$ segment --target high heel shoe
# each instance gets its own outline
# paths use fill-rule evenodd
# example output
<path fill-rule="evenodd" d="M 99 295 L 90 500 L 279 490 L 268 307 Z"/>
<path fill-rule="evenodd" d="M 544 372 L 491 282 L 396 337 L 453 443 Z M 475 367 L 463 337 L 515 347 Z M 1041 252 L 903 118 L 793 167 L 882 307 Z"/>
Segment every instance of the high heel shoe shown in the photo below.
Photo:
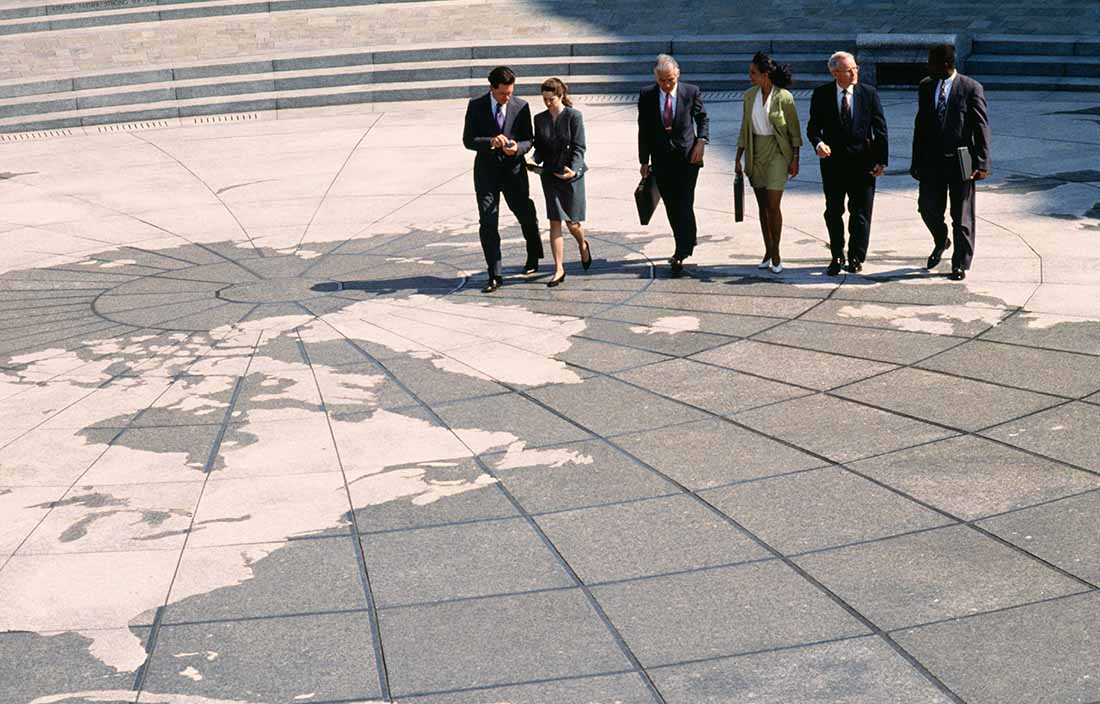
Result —
<path fill-rule="evenodd" d="M 546 285 L 551 288 L 556 287 L 564 281 L 566 277 L 566 273 L 565 275 L 564 271 L 560 278 L 551 279 Z"/>
<path fill-rule="evenodd" d="M 591 248 L 589 242 L 585 239 L 585 248 L 584 250 L 587 255 L 587 258 L 582 257 L 581 261 L 583 269 L 587 271 L 589 269 L 592 262 L 592 257 Z"/>
<path fill-rule="evenodd" d="M 757 266 L 758 269 L 769 269 L 771 265 L 770 257 L 766 256 L 764 258 Z"/>

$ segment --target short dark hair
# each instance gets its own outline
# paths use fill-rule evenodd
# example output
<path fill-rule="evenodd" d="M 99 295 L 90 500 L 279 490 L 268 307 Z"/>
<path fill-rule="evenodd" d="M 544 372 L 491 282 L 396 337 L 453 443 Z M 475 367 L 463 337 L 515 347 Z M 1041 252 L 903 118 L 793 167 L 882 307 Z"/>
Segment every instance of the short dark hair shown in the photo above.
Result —
<path fill-rule="evenodd" d="M 493 88 L 497 88 L 502 85 L 511 85 L 515 83 L 516 77 L 515 73 L 508 66 L 498 66 L 489 73 L 488 80 Z"/>
<path fill-rule="evenodd" d="M 948 43 L 933 45 L 929 50 L 929 63 L 937 65 L 945 64 L 950 68 L 955 68 L 956 50 L 955 45 Z"/>

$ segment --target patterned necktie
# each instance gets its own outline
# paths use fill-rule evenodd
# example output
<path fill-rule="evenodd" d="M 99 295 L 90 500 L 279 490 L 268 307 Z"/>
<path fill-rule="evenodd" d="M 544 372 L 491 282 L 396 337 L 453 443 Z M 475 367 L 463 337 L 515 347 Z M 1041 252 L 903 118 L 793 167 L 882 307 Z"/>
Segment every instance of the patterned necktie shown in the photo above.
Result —
<path fill-rule="evenodd" d="M 496 103 L 495 116 L 497 124 L 499 129 L 503 130 L 505 118 L 503 107 L 500 103 Z"/>
<path fill-rule="evenodd" d="M 841 118 L 842 126 L 846 129 L 850 129 L 852 124 L 852 114 L 848 96 L 848 90 L 846 89 L 842 91 L 841 112 Z"/>
<path fill-rule="evenodd" d="M 947 99 L 946 86 L 946 80 L 941 80 L 940 87 L 936 109 L 937 116 L 941 126 L 944 125 L 946 116 L 946 103 Z"/>
<path fill-rule="evenodd" d="M 671 94 L 666 94 L 666 98 L 663 113 L 663 125 L 666 131 L 671 131 L 673 122 L 673 111 Z"/>

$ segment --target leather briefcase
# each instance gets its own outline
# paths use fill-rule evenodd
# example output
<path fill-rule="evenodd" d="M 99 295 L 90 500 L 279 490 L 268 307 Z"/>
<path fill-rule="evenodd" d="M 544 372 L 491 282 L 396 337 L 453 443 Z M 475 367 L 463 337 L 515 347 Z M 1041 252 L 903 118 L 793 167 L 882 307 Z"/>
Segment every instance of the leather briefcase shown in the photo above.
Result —
<path fill-rule="evenodd" d="M 661 199 L 660 193 L 654 176 L 651 171 L 649 176 L 642 178 L 635 190 L 634 196 L 641 226 L 648 225 Z"/>

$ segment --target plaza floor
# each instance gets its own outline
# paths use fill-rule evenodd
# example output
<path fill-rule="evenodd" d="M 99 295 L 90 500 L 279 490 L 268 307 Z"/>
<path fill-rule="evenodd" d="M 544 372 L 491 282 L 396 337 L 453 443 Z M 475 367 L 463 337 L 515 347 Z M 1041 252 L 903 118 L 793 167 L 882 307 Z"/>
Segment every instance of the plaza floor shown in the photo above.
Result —
<path fill-rule="evenodd" d="M 504 214 L 506 286 L 486 297 L 471 178 L 472 155 L 460 146 L 462 104 L 400 105 L 386 111 L 311 112 L 236 123 L 28 141 L 0 146 L 0 698 L 5 703 L 293 704 L 854 703 L 1100 703 L 1100 274 L 1100 97 L 990 92 L 994 176 L 979 187 L 976 264 L 964 283 L 922 268 L 932 243 L 916 212 L 916 183 L 907 175 L 914 95 L 886 92 L 892 161 L 878 188 L 869 259 L 863 274 L 829 278 L 818 169 L 808 148 L 785 197 L 784 273 L 757 271 L 762 246 L 756 217 L 733 223 L 731 179 L 740 103 L 711 102 L 712 138 L 697 197 L 701 241 L 683 279 L 670 279 L 664 261 L 673 247 L 663 212 L 644 228 L 634 214 L 636 108 L 629 102 L 582 103 L 589 138 L 588 228 L 596 263 L 585 273 L 567 241 L 568 281 L 558 289 L 519 275 L 524 246 L 513 218 Z"/>

